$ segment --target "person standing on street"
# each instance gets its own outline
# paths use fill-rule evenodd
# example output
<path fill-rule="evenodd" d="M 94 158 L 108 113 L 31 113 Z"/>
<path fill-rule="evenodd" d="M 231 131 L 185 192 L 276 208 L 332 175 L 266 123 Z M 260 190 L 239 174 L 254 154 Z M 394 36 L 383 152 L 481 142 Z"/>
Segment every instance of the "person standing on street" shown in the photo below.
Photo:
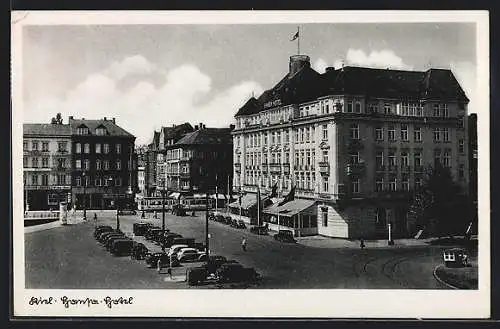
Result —
<path fill-rule="evenodd" d="M 243 237 L 241 244 L 242 250 L 245 251 L 246 251 L 247 242 L 245 237 Z"/>

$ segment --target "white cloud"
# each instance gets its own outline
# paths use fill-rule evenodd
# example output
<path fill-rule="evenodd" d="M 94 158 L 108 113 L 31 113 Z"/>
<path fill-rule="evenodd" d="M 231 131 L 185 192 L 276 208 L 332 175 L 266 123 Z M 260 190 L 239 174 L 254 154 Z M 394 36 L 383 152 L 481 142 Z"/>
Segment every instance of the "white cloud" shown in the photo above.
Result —
<path fill-rule="evenodd" d="M 324 73 L 326 68 L 328 65 L 326 61 L 322 58 L 318 58 L 313 65 L 313 68 L 319 73 Z"/>
<path fill-rule="evenodd" d="M 155 68 L 155 66 L 142 56 L 136 55 L 125 58 L 122 62 L 113 62 L 107 71 L 107 75 L 114 79 L 119 80 L 130 74 L 150 74 Z"/>
<path fill-rule="evenodd" d="M 153 129 L 157 130 L 162 126 L 189 122 L 194 125 L 201 121 L 209 127 L 220 127 L 227 126 L 232 122 L 237 109 L 243 105 L 253 92 L 257 95 L 262 93 L 263 89 L 258 83 L 251 81 L 243 81 L 225 90 L 216 93 L 213 89 L 211 78 L 200 70 L 197 66 L 190 64 L 182 65 L 169 71 L 164 74 L 165 80 L 161 86 L 155 86 L 150 82 L 138 81 L 125 91 L 117 87 L 119 80 L 129 75 L 148 72 L 145 68 L 155 66 L 134 56 L 132 60 L 125 59 L 120 65 L 114 63 L 101 73 L 95 73 L 90 75 L 72 90 L 67 93 L 64 98 L 40 98 L 25 105 L 24 122 L 49 122 L 51 117 L 60 112 L 65 120 L 71 115 L 80 118 L 92 119 L 116 117 L 117 124 L 135 135 L 138 143 L 149 143 Z M 201 104 L 200 99 L 209 99 Z M 154 71 L 148 71 L 157 74 L 158 68 Z"/>
<path fill-rule="evenodd" d="M 476 65 L 470 62 L 451 62 L 450 67 L 456 78 L 465 92 L 470 101 L 468 107 L 470 113 L 478 113 L 479 109 L 478 107 L 477 94 L 477 80 Z"/>
<path fill-rule="evenodd" d="M 353 65 L 366 66 L 380 68 L 400 69 L 407 70 L 412 70 L 413 67 L 404 63 L 402 59 L 398 56 L 391 50 L 372 51 L 370 54 L 366 54 L 363 50 L 359 49 L 349 49 L 347 53 L 346 58 L 347 63 Z"/>

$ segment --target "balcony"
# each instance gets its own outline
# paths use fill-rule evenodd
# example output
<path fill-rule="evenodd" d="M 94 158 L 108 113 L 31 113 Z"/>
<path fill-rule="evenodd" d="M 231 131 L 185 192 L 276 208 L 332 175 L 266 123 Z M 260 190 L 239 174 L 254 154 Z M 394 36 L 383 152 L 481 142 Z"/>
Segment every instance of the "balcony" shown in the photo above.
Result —
<path fill-rule="evenodd" d="M 270 165 L 270 172 L 273 173 L 281 173 L 281 164 L 277 163 L 273 163 L 271 164 Z"/>
<path fill-rule="evenodd" d="M 346 171 L 348 175 L 361 175 L 364 173 L 365 169 L 365 164 L 361 162 L 360 163 L 350 164 L 349 163 L 346 167 Z"/>
<path fill-rule="evenodd" d="M 409 173 L 410 171 L 410 166 L 406 165 L 402 165 L 401 167 L 401 171 L 405 173 Z"/>
<path fill-rule="evenodd" d="M 234 163 L 234 165 L 235 171 L 239 173 L 240 171 L 241 173 L 241 163 Z"/>
<path fill-rule="evenodd" d="M 190 172 L 182 172 L 179 174 L 180 178 L 182 178 L 186 179 L 190 178 Z"/>
<path fill-rule="evenodd" d="M 284 163 L 283 166 L 283 173 L 287 175 L 290 174 L 290 164 L 288 163 Z"/>
<path fill-rule="evenodd" d="M 182 185 L 184 186 L 181 186 L 180 190 L 185 191 L 191 190 L 190 189 L 190 187 L 188 186 Z"/>
<path fill-rule="evenodd" d="M 64 149 L 58 149 L 57 152 L 57 154 L 63 155 L 68 154 L 68 151 Z"/>
<path fill-rule="evenodd" d="M 415 172 L 418 173 L 423 173 L 424 171 L 424 167 L 422 166 L 415 166 L 414 169 Z"/>
<path fill-rule="evenodd" d="M 186 162 L 184 161 L 190 161 L 190 157 L 186 156 L 182 156 L 182 158 L 181 156 L 179 160 L 182 161 Z"/>
<path fill-rule="evenodd" d="M 349 150 L 358 150 L 363 149 L 363 145 L 360 139 L 355 139 L 349 138 L 347 144 Z"/>
<path fill-rule="evenodd" d="M 330 171 L 330 166 L 328 162 L 319 162 L 319 170 L 321 175 L 329 175 Z"/>

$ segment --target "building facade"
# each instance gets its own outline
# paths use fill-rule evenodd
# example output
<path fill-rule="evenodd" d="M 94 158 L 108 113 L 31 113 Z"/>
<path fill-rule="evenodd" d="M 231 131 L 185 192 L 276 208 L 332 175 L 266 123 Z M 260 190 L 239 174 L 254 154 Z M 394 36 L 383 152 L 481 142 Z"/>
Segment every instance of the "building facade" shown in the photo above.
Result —
<path fill-rule="evenodd" d="M 227 195 L 227 187 L 231 180 L 233 163 L 232 162 L 232 143 L 231 130 L 235 127 L 225 128 L 207 128 L 202 122 L 194 128 L 193 132 L 186 133 L 184 136 L 174 143 L 169 144 L 166 148 L 165 158 L 166 180 L 166 188 L 175 195 L 181 198 L 203 198 L 207 191 L 211 194 L 215 193 L 215 188 L 217 185 L 219 195 L 217 196 L 223 200 L 226 193 Z"/>
<path fill-rule="evenodd" d="M 117 125 L 114 118 L 97 120 L 75 119 L 70 115 L 69 121 L 72 137 L 71 143 L 72 161 L 71 165 L 72 175 L 72 195 L 77 208 L 98 209 L 105 209 L 118 207 L 132 207 L 137 189 L 137 158 L 134 154 L 134 147 L 135 137 Z"/>
<path fill-rule="evenodd" d="M 58 210 L 60 202 L 66 202 L 71 196 L 71 131 L 68 125 L 55 123 L 51 124 L 23 124 L 23 161 L 24 183 L 24 206 L 25 210 L 47 210 L 51 209 Z"/>
<path fill-rule="evenodd" d="M 450 70 L 430 69 L 424 72 L 385 70 L 357 67 L 328 68 L 323 75 L 311 69 L 309 56 L 295 55 L 290 58 L 289 71 L 274 87 L 266 91 L 257 99 L 252 97 L 236 114 L 236 128 L 233 133 L 234 159 L 233 187 L 247 193 L 255 193 L 258 185 L 265 194 L 276 183 L 282 197 L 295 185 L 297 199 L 314 200 L 316 213 L 312 215 L 309 206 L 307 228 L 299 220 L 300 216 L 286 222 L 285 226 L 305 233 L 347 238 L 367 237 L 386 234 L 389 223 L 395 236 L 413 234 L 413 223 L 408 222 L 406 214 L 410 193 L 423 183 L 425 169 L 439 162 L 450 169 L 455 179 L 464 189 L 468 189 L 468 149 L 467 98 Z M 274 216 L 270 224 L 277 223 Z"/>

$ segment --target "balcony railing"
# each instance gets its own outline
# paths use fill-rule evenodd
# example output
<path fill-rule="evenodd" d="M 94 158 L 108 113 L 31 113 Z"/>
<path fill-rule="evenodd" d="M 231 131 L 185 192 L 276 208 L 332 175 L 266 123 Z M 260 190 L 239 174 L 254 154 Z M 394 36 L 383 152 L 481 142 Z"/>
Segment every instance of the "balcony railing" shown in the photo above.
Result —
<path fill-rule="evenodd" d="M 365 164 L 361 162 L 360 163 L 350 164 L 347 165 L 346 170 L 347 174 L 350 175 L 360 175 L 364 173 L 365 168 Z"/>
<path fill-rule="evenodd" d="M 281 164 L 277 163 L 274 163 L 270 164 L 270 172 L 275 173 L 280 173 L 281 171 Z"/>
<path fill-rule="evenodd" d="M 290 164 L 288 163 L 284 163 L 283 166 L 283 173 L 285 174 L 289 174 L 290 172 Z"/>
<path fill-rule="evenodd" d="M 319 168 L 320 174 L 325 175 L 329 175 L 330 170 L 330 166 L 328 162 L 319 162 Z"/>
<path fill-rule="evenodd" d="M 190 178 L 190 173 L 188 172 L 182 172 L 178 175 L 180 175 L 180 178 Z"/>

